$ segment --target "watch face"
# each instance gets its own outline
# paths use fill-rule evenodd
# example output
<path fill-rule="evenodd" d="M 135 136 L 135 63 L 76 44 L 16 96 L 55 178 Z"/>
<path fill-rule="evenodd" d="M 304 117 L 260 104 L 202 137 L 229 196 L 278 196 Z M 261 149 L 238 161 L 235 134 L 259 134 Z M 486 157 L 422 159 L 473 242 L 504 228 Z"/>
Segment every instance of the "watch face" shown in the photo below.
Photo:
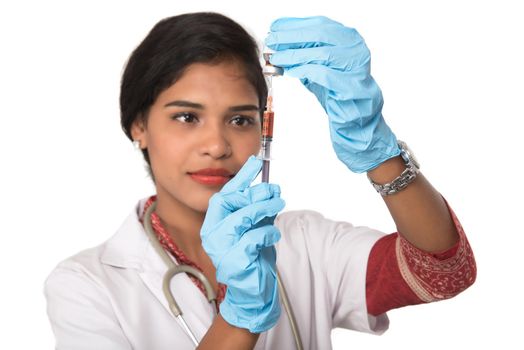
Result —
<path fill-rule="evenodd" d="M 403 158 L 406 162 L 411 162 L 418 170 L 420 167 L 420 165 L 418 161 L 414 155 L 412 151 L 407 145 L 405 142 L 399 140 L 398 143 L 402 150 L 401 154 Z"/>

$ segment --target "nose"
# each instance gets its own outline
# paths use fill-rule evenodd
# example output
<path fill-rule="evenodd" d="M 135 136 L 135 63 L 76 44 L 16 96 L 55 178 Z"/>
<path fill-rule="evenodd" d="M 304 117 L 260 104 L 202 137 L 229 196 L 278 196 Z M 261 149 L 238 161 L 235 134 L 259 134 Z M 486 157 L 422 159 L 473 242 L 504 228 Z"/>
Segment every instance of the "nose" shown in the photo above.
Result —
<path fill-rule="evenodd" d="M 231 145 L 229 141 L 225 130 L 219 126 L 210 127 L 201 135 L 202 137 L 200 144 L 200 154 L 209 156 L 215 159 L 228 158 L 232 153 L 232 149 Z"/>

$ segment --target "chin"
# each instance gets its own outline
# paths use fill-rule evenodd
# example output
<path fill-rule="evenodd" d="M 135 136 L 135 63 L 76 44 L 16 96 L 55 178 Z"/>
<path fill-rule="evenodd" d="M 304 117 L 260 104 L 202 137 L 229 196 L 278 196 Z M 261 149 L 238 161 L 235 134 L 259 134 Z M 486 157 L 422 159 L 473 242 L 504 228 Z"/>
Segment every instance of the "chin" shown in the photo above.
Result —
<path fill-rule="evenodd" d="M 209 199 L 211 198 L 212 194 L 208 195 L 210 196 L 200 196 L 192 203 L 190 205 L 191 208 L 196 211 L 204 214 L 207 212 L 209 205 Z"/>
<path fill-rule="evenodd" d="M 206 205 L 200 205 L 193 208 L 194 210 L 203 214 L 205 214 L 207 212 L 208 208 L 208 203 L 204 204 Z"/>

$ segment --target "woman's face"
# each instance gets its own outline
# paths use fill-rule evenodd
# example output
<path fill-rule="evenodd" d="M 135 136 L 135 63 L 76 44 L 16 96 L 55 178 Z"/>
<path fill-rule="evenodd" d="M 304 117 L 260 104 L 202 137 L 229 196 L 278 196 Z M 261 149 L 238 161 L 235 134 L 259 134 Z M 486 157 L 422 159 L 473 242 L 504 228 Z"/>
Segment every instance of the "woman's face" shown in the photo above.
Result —
<path fill-rule="evenodd" d="M 242 67 L 236 62 L 223 62 L 218 64 L 195 63 L 189 66 L 178 81 L 160 94 L 150 109 L 146 126 L 137 121 L 132 128 L 133 139 L 140 141 L 141 148 L 147 148 L 155 181 L 158 197 L 167 198 L 175 205 L 184 206 L 196 211 L 206 212 L 210 197 L 221 189 L 225 182 L 237 173 L 250 155 L 255 155 L 259 152 L 261 131 L 258 96 L 255 89 L 244 76 Z M 226 172 L 225 176 L 213 176 L 197 173 L 204 169 L 221 169 Z"/>

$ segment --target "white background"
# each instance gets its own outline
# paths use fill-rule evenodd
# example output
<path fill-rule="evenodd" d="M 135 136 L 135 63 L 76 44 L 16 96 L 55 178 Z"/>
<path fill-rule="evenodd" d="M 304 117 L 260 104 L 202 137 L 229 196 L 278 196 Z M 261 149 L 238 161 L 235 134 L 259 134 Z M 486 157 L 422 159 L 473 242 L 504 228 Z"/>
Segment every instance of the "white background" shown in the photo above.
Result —
<path fill-rule="evenodd" d="M 479 275 L 476 284 L 453 300 L 392 311 L 390 331 L 379 337 L 339 329 L 333 333 L 334 349 L 442 349 L 491 347 L 522 348 L 521 315 L 523 310 L 522 256 L 522 168 L 521 143 L 523 108 L 523 13 L 514 1 L 318 1 L 310 4 L 267 0 L 258 2 L 222 1 L 34 1 L 1 2 L 0 9 L 0 117 L 1 187 L 0 308 L 0 348 L 51 349 L 55 342 L 47 319 L 42 288 L 46 277 L 59 261 L 83 249 L 99 244 L 113 234 L 138 200 L 154 192 L 144 170 L 142 161 L 120 129 L 118 103 L 120 73 L 130 52 L 160 18 L 191 11 L 210 10 L 221 12 L 240 22 L 261 41 L 273 19 L 282 16 L 325 15 L 358 29 L 372 51 L 372 71 L 385 96 L 384 116 L 394 132 L 411 146 L 422 164 L 422 170 L 437 189 L 443 193 L 460 218 L 476 255 Z M 337 159 L 330 144 L 326 118 L 315 98 L 296 81 L 286 77 L 275 80 L 276 119 L 272 181 L 281 185 L 288 209 L 314 208 L 329 217 L 392 232 L 396 229 L 381 199 L 368 184 L 365 175 L 352 174 Z"/>

